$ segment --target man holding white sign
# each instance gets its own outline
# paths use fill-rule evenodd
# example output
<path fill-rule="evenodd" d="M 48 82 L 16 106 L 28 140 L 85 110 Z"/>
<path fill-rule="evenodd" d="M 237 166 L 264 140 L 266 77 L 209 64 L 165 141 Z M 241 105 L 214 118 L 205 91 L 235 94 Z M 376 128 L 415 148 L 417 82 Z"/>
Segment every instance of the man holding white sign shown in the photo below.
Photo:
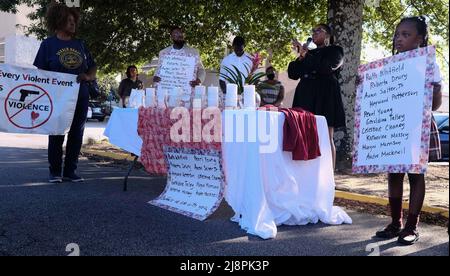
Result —
<path fill-rule="evenodd" d="M 163 50 L 159 54 L 159 63 L 153 80 L 157 85 L 158 89 L 170 90 L 173 88 L 181 88 L 184 95 L 180 95 L 181 99 L 182 105 L 186 107 L 190 107 L 193 90 L 192 88 L 201 84 L 205 79 L 206 74 L 198 50 L 191 48 L 186 45 L 185 38 L 183 31 L 180 27 L 174 27 L 171 31 L 171 38 L 173 42 L 173 45 Z"/>

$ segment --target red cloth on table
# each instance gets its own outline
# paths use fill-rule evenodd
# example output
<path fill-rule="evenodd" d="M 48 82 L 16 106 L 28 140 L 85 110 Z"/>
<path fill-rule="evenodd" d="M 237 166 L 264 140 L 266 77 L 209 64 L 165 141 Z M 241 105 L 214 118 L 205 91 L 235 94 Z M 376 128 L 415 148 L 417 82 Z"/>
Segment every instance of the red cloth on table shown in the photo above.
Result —
<path fill-rule="evenodd" d="M 221 143 L 217 142 L 208 143 L 203 141 L 201 142 L 181 142 L 175 143 L 170 138 L 170 132 L 171 128 L 179 119 L 173 120 L 169 117 L 172 111 L 171 109 L 145 108 L 139 108 L 138 133 L 141 138 L 142 138 L 143 142 L 140 159 L 147 172 L 151 174 L 161 174 L 163 175 L 168 173 L 168 168 L 164 152 L 164 146 L 192 149 L 213 150 L 219 151 L 221 154 Z M 193 118 L 193 111 L 190 110 L 191 119 L 190 121 L 191 125 L 189 126 L 192 130 Z M 191 141 L 194 141 L 193 136 L 193 130 L 191 133 Z M 202 120 L 204 126 L 209 120 Z"/>
<path fill-rule="evenodd" d="M 272 106 L 265 106 L 260 109 L 277 110 L 285 115 L 285 121 L 283 129 L 283 150 L 286 151 L 292 152 L 293 160 L 297 160 L 306 161 L 315 159 L 321 156 L 318 133 L 317 128 L 317 124 L 315 115 L 300 108 L 279 108 Z"/>

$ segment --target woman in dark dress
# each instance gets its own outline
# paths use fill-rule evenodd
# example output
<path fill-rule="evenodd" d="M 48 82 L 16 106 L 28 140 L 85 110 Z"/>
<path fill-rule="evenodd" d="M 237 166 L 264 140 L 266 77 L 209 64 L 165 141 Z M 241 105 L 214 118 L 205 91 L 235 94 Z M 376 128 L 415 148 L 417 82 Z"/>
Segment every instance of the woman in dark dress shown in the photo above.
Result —
<path fill-rule="evenodd" d="M 341 95 L 341 89 L 338 80 L 339 71 L 343 63 L 344 54 L 342 48 L 333 44 L 334 42 L 330 27 L 325 24 L 319 24 L 313 31 L 313 41 L 318 47 L 313 50 L 308 50 L 307 45 L 301 45 L 297 42 L 294 42 L 294 47 L 300 49 L 298 58 L 289 64 L 288 70 L 289 78 L 296 80 L 301 79 L 295 93 L 293 107 L 299 107 L 311 112 L 316 115 L 324 116 L 327 120 L 329 131 L 333 160 L 335 166 L 336 150 L 333 139 L 335 129 L 345 127 L 345 115 Z"/>

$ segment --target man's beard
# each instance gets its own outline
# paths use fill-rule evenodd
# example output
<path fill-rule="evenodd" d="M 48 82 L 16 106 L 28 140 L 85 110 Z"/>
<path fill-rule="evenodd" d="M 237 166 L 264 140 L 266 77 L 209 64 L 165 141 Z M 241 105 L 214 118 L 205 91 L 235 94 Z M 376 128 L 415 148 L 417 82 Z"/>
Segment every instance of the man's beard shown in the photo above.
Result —
<path fill-rule="evenodd" d="M 185 41 L 173 41 L 173 43 L 175 47 L 175 48 L 180 49 L 184 47 L 185 43 Z"/>

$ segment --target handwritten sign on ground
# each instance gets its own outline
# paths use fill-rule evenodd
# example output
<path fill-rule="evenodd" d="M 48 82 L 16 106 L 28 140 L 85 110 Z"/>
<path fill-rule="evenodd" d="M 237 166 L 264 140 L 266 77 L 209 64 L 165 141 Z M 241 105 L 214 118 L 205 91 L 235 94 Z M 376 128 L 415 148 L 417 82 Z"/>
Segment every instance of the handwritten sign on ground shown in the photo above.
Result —
<path fill-rule="evenodd" d="M 181 88 L 183 91 L 182 99 L 185 103 L 190 100 L 192 92 L 192 87 L 190 86 L 190 82 L 196 79 L 196 67 L 197 61 L 194 56 L 188 56 L 184 54 L 171 51 L 167 54 L 161 57 L 159 73 L 158 74 L 162 81 L 158 84 L 158 89 L 165 89 L 170 91 L 173 88 Z"/>
<path fill-rule="evenodd" d="M 181 149 L 182 148 L 164 147 L 164 151 L 169 169 L 168 172 L 168 182 L 165 190 L 161 196 L 149 203 L 151 204 L 202 221 L 207 219 L 213 213 L 217 210 L 224 196 L 224 174 L 222 169 L 221 156 L 220 152 L 213 150 Z"/>
<path fill-rule="evenodd" d="M 0 64 L 0 132 L 33 134 L 58 135 L 66 134 L 72 123 L 79 91 L 79 85 L 76 81 L 76 76 L 72 75 L 25 68 L 4 64 Z"/>
<path fill-rule="evenodd" d="M 383 172 L 398 173 L 424 173 L 427 168 L 431 117 L 431 109 L 433 88 L 432 84 L 435 60 L 435 47 L 428 47 L 400 54 L 395 56 L 364 65 L 359 68 L 359 74 L 362 81 L 358 88 L 355 113 L 355 135 L 353 169 L 354 173 L 379 173 Z"/>

